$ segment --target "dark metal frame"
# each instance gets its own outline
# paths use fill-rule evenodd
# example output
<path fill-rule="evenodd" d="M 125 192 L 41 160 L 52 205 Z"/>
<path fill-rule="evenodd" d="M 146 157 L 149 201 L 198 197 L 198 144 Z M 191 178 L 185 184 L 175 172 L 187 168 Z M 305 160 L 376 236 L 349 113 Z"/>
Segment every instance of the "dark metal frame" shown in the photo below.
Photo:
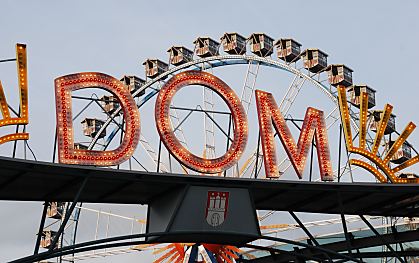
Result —
<path fill-rule="evenodd" d="M 361 253 L 358 248 L 354 254 L 352 244 L 353 236 L 348 231 L 346 224 L 345 215 L 341 213 L 342 224 L 345 235 L 345 241 L 347 245 L 347 254 L 338 253 L 333 251 L 324 251 L 319 243 L 310 232 L 293 212 L 289 211 L 290 214 L 309 238 L 308 245 L 303 243 L 285 239 L 259 236 L 258 239 L 263 239 L 279 241 L 315 250 L 320 251 L 321 257 L 310 255 L 312 256 L 305 255 L 298 247 L 293 251 L 286 251 L 269 248 L 258 248 L 269 250 L 274 260 L 277 256 L 276 253 L 280 251 L 283 254 L 292 255 L 298 260 L 302 259 L 327 260 L 332 263 L 334 258 L 344 258 L 341 262 L 349 260 L 357 262 L 363 262 L 362 258 L 368 258 L 374 254 Z M 51 248 L 46 252 L 38 254 L 38 249 L 35 248 L 34 256 L 40 255 L 36 260 L 49 258 L 57 256 L 61 257 L 66 254 L 75 253 L 101 248 L 123 246 L 134 244 L 147 243 L 143 241 L 122 242 L 115 244 L 107 244 L 90 247 L 83 247 L 84 243 L 66 247 L 61 249 L 53 250 L 54 245 L 58 240 L 58 234 L 53 241 Z M 226 133 L 207 112 L 198 106 L 195 109 L 172 107 L 179 110 L 185 110 L 190 111 L 175 129 L 176 130 L 180 127 L 193 112 L 204 112 L 210 118 L 229 140 L 227 140 L 227 148 L 230 141 L 231 121 L 231 115 L 230 116 L 229 129 Z M 395 250 L 383 239 L 369 222 L 362 216 L 361 218 L 391 252 L 391 255 L 397 257 L 401 262 L 405 262 Z M 84 189 L 82 185 L 64 220 L 59 229 L 60 234 L 65 226 L 77 201 L 79 193 Z M 144 237 L 150 236 L 173 235 L 177 235 L 172 233 L 158 233 L 154 234 L 150 234 L 123 236 L 116 240 L 121 240 Z M 301 129 L 296 122 L 302 122 L 303 120 L 288 118 L 286 120 L 292 122 L 296 128 Z M 160 140 L 158 157 L 157 172 L 159 171 L 159 167 L 161 155 L 161 142 Z M 312 168 L 313 160 L 313 151 L 316 146 L 313 140 L 312 144 L 310 165 Z M 256 156 L 255 178 L 257 178 L 258 170 L 258 162 L 259 156 Z M 89 244 L 99 244 L 107 241 L 99 240 L 97 241 L 86 242 Z M 343 204 L 339 193 L 338 194 L 339 204 L 342 209 Z M 257 155 L 259 154 L 260 140 L 259 136 Z M 118 126 L 122 132 L 121 137 L 124 131 L 123 127 Z M 341 145 L 339 145 L 339 157 L 341 154 Z M 310 182 L 312 177 L 312 169 L 310 169 Z M 223 114 L 230 114 L 226 112 L 213 112 Z M 401 246 L 402 255 L 404 255 L 403 247 Z M 23 260 L 15 262 L 31 262 Z M 289 204 L 291 208 L 295 204 Z M 37 239 L 37 246 L 39 246 L 39 242 Z M 246 247 L 256 247 L 251 245 Z M 87 179 L 83 183 L 84 186 Z M 45 219 L 43 213 L 43 221 Z M 340 140 L 343 138 L 340 135 Z M 40 231 L 43 229 L 40 226 Z"/>
<path fill-rule="evenodd" d="M 286 251 L 274 248 L 243 244 L 242 247 L 255 248 L 271 252 L 271 256 L 253 260 L 240 260 L 243 262 L 252 261 L 259 262 L 283 262 L 284 256 L 288 257 L 312 259 L 317 260 L 319 259 L 324 260 L 340 259 L 344 262 L 349 260 L 353 262 L 364 262 L 359 258 L 382 257 L 384 252 L 359 252 L 359 250 L 355 253 L 350 254 L 337 252 L 327 247 L 336 246 L 340 246 L 341 250 L 347 249 L 347 245 L 338 245 L 343 243 L 341 242 L 323 245 L 314 245 L 281 238 L 265 236 L 251 235 L 242 235 L 243 237 L 277 242 L 281 242 L 304 248 L 291 251 Z M 178 232 L 172 233 L 165 232 L 142 234 L 135 234 L 90 241 L 69 246 L 54 250 L 44 252 L 12 261 L 10 263 L 18 263 L 35 262 L 46 259 L 65 256 L 66 255 L 106 248 L 128 246 L 150 243 L 143 238 L 154 237 L 172 236 L 172 237 L 197 234 L 196 232 L 182 231 Z M 361 238 L 356 241 L 358 248 L 382 245 L 389 243 L 384 239 L 393 234 L 387 234 L 385 238 L 376 236 L 375 237 Z M 412 236 L 417 236 L 418 230 L 400 233 L 400 239 L 411 239 Z M 397 255 L 410 256 L 415 256 L 419 255 L 419 251 L 401 251 Z M 204 234 L 218 235 L 218 233 L 210 232 L 200 232 L 199 234 L 206 235 Z M 402 241 L 394 239 L 392 243 L 397 243 Z M 375 240 L 373 243 L 369 240 Z M 230 234 L 224 233 L 219 235 Z M 230 233 L 236 235 L 238 233 Z"/>
<path fill-rule="evenodd" d="M 224 233 L 220 234 L 212 232 L 208 232 L 203 231 L 198 233 L 189 231 L 177 231 L 176 233 L 158 232 L 160 233 L 136 234 L 109 238 L 81 243 L 54 250 L 49 250 L 45 252 L 26 257 L 9 262 L 14 263 L 35 262 L 51 258 L 88 251 L 106 248 L 117 247 L 151 243 L 143 240 L 115 243 L 119 241 L 137 239 L 142 239 L 150 237 L 177 236 L 199 234 L 206 235 L 204 234 L 219 235 L 228 235 L 229 233 Z M 241 235 L 247 238 L 265 240 L 278 242 L 282 242 L 305 248 L 313 250 L 342 259 L 351 260 L 355 262 L 362 262 L 354 258 L 346 255 L 340 254 L 334 251 L 319 246 L 315 246 L 301 242 L 281 238 L 265 236 L 252 235 Z M 275 252 L 283 252 L 283 250 L 275 249 Z M 244 243 L 243 247 L 248 247 Z M 231 234 L 237 235 L 237 233 L 230 233 Z"/>
<path fill-rule="evenodd" d="M 348 231 L 346 224 L 345 215 L 341 214 L 342 225 L 345 236 L 345 241 L 347 245 L 347 254 L 328 251 L 324 249 L 294 213 L 295 212 L 289 211 L 290 214 L 309 238 L 309 244 L 278 238 L 259 236 L 258 239 L 261 239 L 284 242 L 309 249 L 320 251 L 321 258 L 306 255 L 297 247 L 294 252 L 262 247 L 257 248 L 262 249 L 269 250 L 273 258 L 277 257 L 275 253 L 279 252 L 294 256 L 297 260 L 301 258 L 327 260 L 331 262 L 337 258 L 345 258 L 339 262 L 343 262 L 350 260 L 357 262 L 363 262 L 361 258 L 367 258 L 374 255 L 373 253 L 360 252 L 358 248 L 354 254 L 352 247 L 353 236 Z M 67 212 L 66 216 L 61 225 L 57 235 L 54 239 L 50 249 L 46 252 L 38 254 L 40 236 L 45 220 L 46 209 L 48 203 L 44 203 L 44 208 L 34 254 L 36 261 L 53 257 L 60 257 L 71 253 L 75 253 L 102 248 L 122 246 L 144 243 L 146 241 L 134 241 L 100 245 L 94 246 L 95 245 L 113 241 L 140 238 L 152 236 L 177 235 L 168 233 L 143 234 L 124 236 L 111 239 L 97 240 L 53 250 L 71 215 L 77 202 L 78 197 L 84 186 L 87 180 L 86 179 L 81 186 L 77 195 Z M 233 126 L 231 122 L 231 113 L 227 112 L 203 110 L 198 104 L 195 109 L 171 106 L 172 109 L 190 111 L 180 122 L 174 131 L 178 130 L 181 125 L 188 119 L 193 112 L 203 112 L 227 138 L 227 150 L 232 139 L 230 136 Z M 406 258 L 402 259 L 399 254 L 389 245 L 366 219 L 361 214 L 361 218 L 390 251 L 392 256 L 394 256 L 402 262 L 406 262 Z M 229 125 L 227 133 L 211 116 L 210 113 L 223 114 L 229 115 Z M 340 123 L 338 170 L 338 183 L 342 175 L 340 171 L 342 148 L 342 126 Z M 257 178 L 262 166 L 259 167 L 259 152 L 261 139 L 258 135 L 258 139 L 254 177 Z M 99 104 L 100 99 L 88 98 L 72 96 L 77 99 L 92 100 L 77 114 L 76 118 L 94 102 L 103 110 L 105 109 Z M 313 140 L 310 157 L 310 169 L 309 180 L 312 181 L 313 151 L 316 146 Z M 159 144 L 157 168 L 158 173 L 160 169 L 160 162 L 162 151 L 162 143 L 159 139 Z M 107 113 L 108 117 L 114 122 L 121 131 L 121 139 L 124 133 L 123 124 L 119 124 L 111 115 Z M 304 122 L 300 119 L 286 118 L 285 121 L 291 121 L 297 129 L 301 130 L 301 128 L 296 122 Z M 13 262 L 29 262 L 34 258 L 28 257 Z M 414 254 L 410 251 L 406 254 L 401 243 L 401 255 Z M 343 207 L 342 201 L 339 195 L 339 205 Z M 244 245 L 247 247 L 258 247 L 254 245 Z M 144 166 L 137 160 L 136 161 L 146 170 Z M 55 143 L 53 160 L 55 160 Z M 104 145 L 105 149 L 109 145 Z M 90 245 L 95 247 L 86 247 Z M 226 171 L 223 175 L 226 176 Z"/>

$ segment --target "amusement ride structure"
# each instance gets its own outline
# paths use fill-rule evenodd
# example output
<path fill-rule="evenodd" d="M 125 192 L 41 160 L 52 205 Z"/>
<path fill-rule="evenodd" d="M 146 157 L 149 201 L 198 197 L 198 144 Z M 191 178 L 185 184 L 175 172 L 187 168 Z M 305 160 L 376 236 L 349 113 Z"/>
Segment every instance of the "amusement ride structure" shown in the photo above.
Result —
<path fill-rule="evenodd" d="M 146 254 L 156 262 L 372 262 L 417 262 L 419 255 L 419 178 L 414 172 L 414 166 L 419 160 L 418 153 L 408 138 L 416 126 L 410 122 L 400 133 L 396 127 L 396 116 L 391 105 L 377 108 L 376 91 L 367 85 L 353 83 L 352 69 L 343 64 L 328 64 L 328 54 L 317 48 L 302 49 L 302 45 L 290 37 L 276 40 L 264 33 L 253 33 L 248 39 L 237 33 L 224 33 L 219 42 L 209 37 L 200 37 L 195 40 L 193 50 L 183 46 L 173 46 L 167 50 L 169 57 L 168 63 L 158 59 L 147 59 L 144 63 L 145 79 L 132 75 L 125 75 L 113 86 L 112 77 L 99 73 L 82 73 L 56 78 L 57 126 L 52 163 L 37 162 L 28 140 L 28 92 L 26 66 L 26 45 L 17 44 L 17 57 L 0 62 L 17 61 L 21 100 L 20 110 L 15 110 L 8 104 L 0 83 L 0 104 L 3 116 L 0 126 L 16 125 L 16 133 L 0 137 L 0 143 L 14 143 L 12 157 L 0 157 L 0 200 L 43 201 L 44 205 L 33 254 L 12 262 L 73 262 L 128 253 Z M 112 88 L 124 90 L 133 97 L 141 119 L 138 147 L 127 154 L 124 163 L 111 163 L 111 154 L 96 165 L 83 165 L 83 152 L 95 154 L 117 148 L 128 134 L 135 143 L 135 129 L 127 122 L 137 117 L 129 102 L 121 100 Z M 95 204 L 116 204 L 147 205 L 146 215 L 127 216 L 105 211 Z M 24 159 L 17 159 L 18 140 L 23 140 Z M 124 226 L 119 233 L 109 234 L 114 221 Z M 237 159 L 216 171 L 217 162 L 224 164 L 226 157 L 233 159 Z M 84 224 L 95 230 L 90 237 L 84 233 Z M 72 145 L 75 155 L 67 154 L 67 143 Z M 72 102 L 65 101 L 66 95 Z M 249 124 L 243 124 L 246 117 Z"/>

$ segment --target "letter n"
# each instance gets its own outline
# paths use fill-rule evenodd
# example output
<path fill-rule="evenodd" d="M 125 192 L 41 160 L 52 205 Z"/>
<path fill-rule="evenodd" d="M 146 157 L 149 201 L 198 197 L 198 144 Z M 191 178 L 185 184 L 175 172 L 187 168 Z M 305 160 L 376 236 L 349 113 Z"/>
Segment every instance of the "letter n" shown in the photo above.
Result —
<path fill-rule="evenodd" d="M 321 178 L 324 182 L 333 180 L 333 172 L 330 159 L 330 154 L 323 111 L 318 110 L 314 108 L 308 108 L 306 113 L 297 145 L 271 93 L 256 90 L 256 99 L 259 121 L 260 133 L 262 144 L 266 176 L 270 178 L 279 177 L 279 175 L 272 123 L 299 178 L 301 179 L 303 174 L 309 150 L 314 136 L 316 145 Z"/>

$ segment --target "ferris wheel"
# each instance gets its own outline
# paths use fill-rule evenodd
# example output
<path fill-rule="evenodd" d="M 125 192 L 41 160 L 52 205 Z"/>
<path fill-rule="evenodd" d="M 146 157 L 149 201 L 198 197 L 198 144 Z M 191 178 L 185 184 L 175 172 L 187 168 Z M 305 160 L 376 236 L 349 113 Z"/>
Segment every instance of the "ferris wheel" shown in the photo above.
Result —
<path fill-rule="evenodd" d="M 123 76 L 121 80 L 134 97 L 141 116 L 141 132 L 139 145 L 131 158 L 123 164 L 108 168 L 136 170 L 151 172 L 217 176 L 274 180 L 298 180 L 292 162 L 276 136 L 276 151 L 279 179 L 269 179 L 264 168 L 265 159 L 261 144 L 261 136 L 257 125 L 259 117 L 254 94 L 257 89 L 271 93 L 295 140 L 299 137 L 307 107 L 313 107 L 324 112 L 326 132 L 329 138 L 330 154 L 334 180 L 340 182 L 401 182 L 418 180 L 414 173 L 402 170 L 417 161 L 413 155 L 418 153 L 407 140 L 406 132 L 399 133 L 396 128 L 395 116 L 387 106 L 384 110 L 375 110 L 376 98 L 375 90 L 364 84 L 353 84 L 352 69 L 343 64 L 328 64 L 328 54 L 317 48 L 303 49 L 301 44 L 290 38 L 282 38 L 276 41 L 265 33 L 255 33 L 246 38 L 237 33 L 225 33 L 220 39 L 221 43 L 209 37 L 199 37 L 193 43 L 195 47 L 173 46 L 167 50 L 169 57 L 168 63 L 158 59 L 147 59 L 143 64 L 145 68 L 145 79 L 131 75 Z M 153 119 L 156 101 L 160 92 L 169 80 L 180 74 L 191 71 L 208 73 L 224 81 L 239 97 L 249 123 L 248 144 L 237 164 L 222 172 L 215 174 L 207 174 L 184 165 L 171 155 L 160 138 Z M 169 111 L 171 128 L 180 144 L 196 156 L 209 159 L 219 158 L 230 148 L 235 128 L 229 108 L 216 92 L 208 87 L 193 84 L 182 88 L 173 98 Z M 124 119 L 118 100 L 114 95 L 98 89 L 93 91 L 81 91 L 73 94 L 73 108 L 78 108 L 72 120 L 81 124 L 75 128 L 75 149 L 105 150 L 117 147 L 124 135 Z M 179 244 L 154 246 L 147 245 L 132 247 L 125 250 L 103 252 L 103 256 L 135 251 L 154 250 L 155 262 L 194 262 L 197 258 L 206 262 L 233 262 L 240 257 L 253 258 L 256 250 L 241 250 L 232 246 L 218 246 L 210 244 Z M 302 228 L 299 224 L 285 222 L 280 214 L 274 211 L 259 211 L 258 215 L 261 227 L 265 235 L 276 235 Z M 82 210 L 97 214 L 97 223 L 104 211 L 79 204 L 71 218 L 73 224 L 60 239 L 61 243 L 74 244 L 79 226 L 83 221 Z M 372 169 L 382 169 L 367 154 L 356 157 L 356 161 L 350 161 L 356 153 L 347 142 L 360 143 L 365 151 L 375 153 L 376 158 L 387 159 L 386 167 L 393 170 L 395 178 L 386 178 L 386 173 L 371 176 Z M 316 143 L 313 138 L 307 164 L 300 181 L 321 181 L 315 166 L 319 158 L 315 152 Z M 50 219 L 59 224 L 65 213 L 68 203 L 50 202 L 45 205 Z M 315 221 L 305 219 L 303 223 L 308 227 L 330 226 L 341 222 L 333 218 L 323 218 Z M 43 232 L 42 247 L 49 248 L 56 232 L 48 229 Z M 133 216 L 124 218 L 130 223 L 143 225 L 146 219 Z M 381 222 L 383 226 L 391 223 L 381 217 L 370 217 L 377 222 Z M 65 259 L 72 261 L 93 257 L 78 257 L 74 255 Z M 292 218 L 301 221 L 293 212 Z M 355 224 L 357 219 L 347 219 Z"/>

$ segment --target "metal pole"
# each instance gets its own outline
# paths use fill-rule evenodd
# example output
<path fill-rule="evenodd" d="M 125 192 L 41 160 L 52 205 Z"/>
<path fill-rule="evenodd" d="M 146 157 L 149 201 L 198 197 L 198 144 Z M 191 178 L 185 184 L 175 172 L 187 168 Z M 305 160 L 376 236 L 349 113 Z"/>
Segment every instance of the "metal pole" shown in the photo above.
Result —
<path fill-rule="evenodd" d="M 320 246 L 320 245 L 316 239 L 314 237 L 299 219 L 294 212 L 290 211 L 289 212 L 290 214 L 293 218 L 298 224 L 301 228 L 306 234 L 309 238 L 316 246 Z M 333 262 L 333 261 L 328 254 L 324 254 L 329 258 L 329 262 Z"/>
<path fill-rule="evenodd" d="M 318 246 L 320 245 L 316 239 L 314 237 L 304 225 L 299 219 L 294 212 L 290 211 L 288 211 L 289 213 L 298 224 L 301 228 L 306 234 L 315 245 Z"/>
<path fill-rule="evenodd" d="M 339 142 L 338 161 L 338 182 L 340 182 L 341 172 L 340 174 L 341 164 L 341 147 L 342 141 L 341 143 L 342 137 L 342 124 L 340 124 Z"/>
<path fill-rule="evenodd" d="M 231 118 L 231 113 L 229 116 L 229 122 L 228 131 L 227 138 L 230 138 L 231 126 L 232 119 Z M 228 151 L 229 146 L 229 142 L 231 142 L 227 139 L 226 151 Z M 227 173 L 227 171 L 224 171 L 224 177 L 226 177 Z"/>
<path fill-rule="evenodd" d="M 172 166 L 171 155 L 169 151 L 168 152 L 169 166 L 169 170 L 172 174 Z"/>
<path fill-rule="evenodd" d="M 162 142 L 163 141 L 159 140 L 159 147 L 158 154 L 157 169 L 157 173 L 159 172 L 160 166 L 161 149 Z"/>
<path fill-rule="evenodd" d="M 345 238 L 348 248 L 348 252 L 351 257 L 353 256 L 351 247 L 352 249 L 351 240 L 348 231 L 347 227 L 346 222 L 345 216 L 343 212 L 343 206 L 341 198 L 341 195 L 338 191 L 338 200 L 341 212 L 340 215 L 341 215 L 341 219 L 344 232 Z"/>
<path fill-rule="evenodd" d="M 56 126 L 55 134 L 54 138 L 55 137 L 54 141 L 53 150 L 52 163 L 55 163 L 56 147 L 57 147 L 57 128 Z"/>
<path fill-rule="evenodd" d="M 0 60 L 0 63 L 7 62 L 12 62 L 18 60 L 15 58 L 11 58 L 13 59 L 6 59 Z"/>
<path fill-rule="evenodd" d="M 74 233 L 73 236 L 73 240 L 72 244 L 75 244 L 76 242 L 77 231 L 78 229 L 79 221 L 81 210 L 82 209 L 79 209 L 82 207 L 83 203 L 80 203 L 80 207 L 75 209 L 78 209 L 78 213 L 77 211 L 74 219 L 75 221 Z M 74 254 L 75 256 L 74 252 L 72 255 L 73 259 L 72 262 L 74 262 Z"/>
<path fill-rule="evenodd" d="M 309 179 L 310 183 L 312 181 L 312 177 L 313 163 L 313 159 L 314 143 L 314 138 L 313 136 L 312 141 L 311 153 L 310 162 L 310 170 Z"/>
<path fill-rule="evenodd" d="M 392 253 L 400 262 L 405 263 L 406 263 L 396 252 L 391 246 L 391 245 L 388 244 L 378 232 L 371 224 L 363 215 L 359 215 L 359 216 L 362 220 L 370 229 L 376 236 L 380 238 L 380 239 L 383 243 Z"/>
<path fill-rule="evenodd" d="M 50 247 L 48 251 L 50 252 L 53 250 L 57 243 L 60 236 L 64 230 L 65 227 L 73 211 L 82 192 L 87 182 L 89 177 L 85 177 L 73 201 L 73 202 L 70 207 L 66 213 L 65 217 L 56 235 L 51 243 Z"/>
<path fill-rule="evenodd" d="M 37 236 L 34 252 L 34 256 L 36 254 L 38 254 L 39 250 L 40 243 L 41 237 L 45 223 L 48 206 L 49 202 L 47 201 L 45 201 L 44 204 L 43 212 L 42 213 L 41 220 Z"/>
<path fill-rule="evenodd" d="M 23 141 L 23 145 L 24 157 L 25 161 L 27 158 L 27 153 L 26 146 L 25 142 L 27 141 Z M 26 130 L 26 125 L 24 125 L 23 127 L 23 131 L 25 134 Z"/>
<path fill-rule="evenodd" d="M 13 149 L 12 158 L 15 158 L 16 154 L 17 143 L 17 139 L 16 141 L 15 139 Z M 16 132 L 14 133 L 18 133 L 19 127 L 19 125 L 16 126 Z"/>
<path fill-rule="evenodd" d="M 124 133 L 124 128 L 123 130 L 124 124 L 124 118 L 122 118 L 122 123 L 121 128 L 122 126 L 121 131 L 120 144 L 121 144 L 123 139 Z M 118 170 L 120 168 L 120 164 L 118 164 L 117 167 Z"/>
<path fill-rule="evenodd" d="M 258 172 L 257 170 L 258 168 L 259 151 L 261 139 L 260 132 L 259 130 L 258 141 L 258 142 L 256 154 L 255 170 L 255 178 L 257 178 Z"/>
<path fill-rule="evenodd" d="M 404 256 L 403 257 L 406 263 L 407 262 L 408 262 L 404 252 L 405 252 L 404 249 L 402 242 L 399 243 L 400 246 L 400 250 Z M 391 228 L 392 231 L 396 236 L 398 233 L 397 229 L 395 225 L 392 225 Z"/>

